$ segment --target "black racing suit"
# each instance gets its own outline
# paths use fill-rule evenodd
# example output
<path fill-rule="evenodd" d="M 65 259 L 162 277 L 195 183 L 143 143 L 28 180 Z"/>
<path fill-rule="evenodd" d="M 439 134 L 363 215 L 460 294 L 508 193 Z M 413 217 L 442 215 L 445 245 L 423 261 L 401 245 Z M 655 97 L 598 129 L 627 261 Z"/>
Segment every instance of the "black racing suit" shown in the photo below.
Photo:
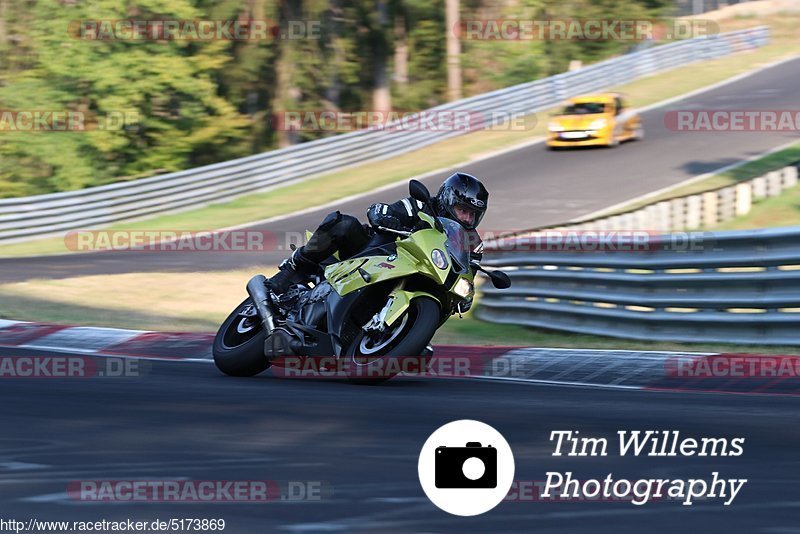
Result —
<path fill-rule="evenodd" d="M 332 256 L 335 252 L 339 252 L 339 259 L 343 260 L 353 256 L 365 247 L 378 227 L 382 227 L 397 230 L 411 231 L 425 224 L 416 214 L 420 211 L 434 216 L 429 207 L 409 197 L 391 204 L 376 203 L 369 207 L 367 214 L 370 225 L 362 225 L 356 217 L 338 212 L 329 213 L 310 238 L 307 244 L 296 251 L 292 259 L 297 271 L 308 276 L 318 274 L 320 264 Z M 478 234 L 474 229 L 468 231 L 472 254 L 472 259 L 479 262 L 482 256 L 482 243 Z"/>

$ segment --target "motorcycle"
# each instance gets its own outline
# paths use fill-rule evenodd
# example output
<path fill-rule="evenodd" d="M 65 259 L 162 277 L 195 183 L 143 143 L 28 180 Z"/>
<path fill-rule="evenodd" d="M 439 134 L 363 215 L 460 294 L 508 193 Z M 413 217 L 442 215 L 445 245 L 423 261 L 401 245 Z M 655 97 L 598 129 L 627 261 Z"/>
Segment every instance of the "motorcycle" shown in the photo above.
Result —
<path fill-rule="evenodd" d="M 430 356 L 429 344 L 437 330 L 450 316 L 469 310 L 474 296 L 474 279 L 477 271 L 483 271 L 497 289 L 510 288 L 510 278 L 501 271 L 489 271 L 472 261 L 468 235 L 461 225 L 451 219 L 430 216 L 420 210 L 420 223 L 412 232 L 379 227 L 367 247 L 353 257 L 340 261 L 334 257 L 313 286 L 299 283 L 283 295 L 275 295 L 269 288 L 263 275 L 255 275 L 247 284 L 248 297 L 224 321 L 216 335 L 213 345 L 214 364 L 225 374 L 239 377 L 257 375 L 273 365 L 285 365 L 288 357 L 331 359 L 350 381 L 361 384 L 376 384 L 391 378 L 404 369 L 390 364 L 393 358 Z M 421 182 L 411 180 L 409 187 L 411 197 L 430 207 L 432 201 L 429 191 Z"/>

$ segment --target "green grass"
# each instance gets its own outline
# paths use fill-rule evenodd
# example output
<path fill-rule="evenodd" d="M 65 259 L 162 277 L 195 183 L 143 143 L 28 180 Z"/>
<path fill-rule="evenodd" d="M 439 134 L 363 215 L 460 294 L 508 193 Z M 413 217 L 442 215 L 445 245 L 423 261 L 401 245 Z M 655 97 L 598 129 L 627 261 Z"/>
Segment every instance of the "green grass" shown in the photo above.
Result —
<path fill-rule="evenodd" d="M 275 270 L 271 267 L 253 268 L 237 270 L 189 273 L 162 272 L 80 276 L 68 278 L 35 279 L 22 282 L 0 284 L 0 317 L 9 319 L 134 329 L 169 331 L 214 331 L 224 319 L 246 296 L 245 285 L 248 279 L 259 270 L 269 277 Z M 109 298 L 108 287 L 114 287 L 113 297 Z"/>
<path fill-rule="evenodd" d="M 167 316 L 152 312 L 144 308 L 140 311 L 128 310 L 105 310 L 99 304 L 95 306 L 75 304 L 67 304 L 41 299 L 21 297 L 9 298 L 0 295 L 0 318 L 15 320 L 84 326 L 90 326 L 142 330 L 185 332 L 214 332 L 225 318 L 204 315 L 197 313 L 187 313 L 180 316 Z"/>
<path fill-rule="evenodd" d="M 310 179 L 304 182 L 222 203 L 174 214 L 158 216 L 147 220 L 111 225 L 110 230 L 209 230 L 232 226 L 290 213 L 403 180 L 414 175 L 463 164 L 493 151 L 523 143 L 544 133 L 549 110 L 527 118 L 525 129 L 483 131 L 457 137 L 407 154 Z M 797 53 L 797 28 L 800 18 L 796 15 L 767 17 L 758 21 L 733 19 L 720 24 L 720 31 L 729 31 L 759 24 L 769 24 L 773 30 L 771 43 L 759 49 L 672 70 L 666 74 L 648 77 L 614 89 L 626 93 L 634 106 L 644 106 L 697 89 Z M 47 238 L 22 243 L 0 246 L 0 257 L 64 253 L 68 252 L 62 238 Z"/>
<path fill-rule="evenodd" d="M 739 230 L 755 228 L 764 228 L 800 225 L 800 185 L 784 191 L 781 195 L 756 202 L 749 213 L 726 222 L 715 226 L 713 230 Z"/>
<path fill-rule="evenodd" d="M 794 146 L 775 152 L 731 170 L 722 174 L 735 182 L 741 181 L 760 176 L 768 172 L 800 161 L 800 141 Z"/>

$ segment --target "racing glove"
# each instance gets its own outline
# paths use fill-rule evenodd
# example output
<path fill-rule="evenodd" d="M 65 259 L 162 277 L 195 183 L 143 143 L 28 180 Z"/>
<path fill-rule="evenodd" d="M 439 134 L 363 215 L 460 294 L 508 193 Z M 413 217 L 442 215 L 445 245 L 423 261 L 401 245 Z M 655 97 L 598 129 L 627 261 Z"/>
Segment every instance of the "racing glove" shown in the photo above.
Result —
<path fill-rule="evenodd" d="M 404 230 L 406 229 L 402 222 L 396 217 L 387 213 L 386 212 L 385 205 L 381 204 L 373 204 L 368 211 L 368 220 L 373 227 L 383 227 L 395 230 Z"/>

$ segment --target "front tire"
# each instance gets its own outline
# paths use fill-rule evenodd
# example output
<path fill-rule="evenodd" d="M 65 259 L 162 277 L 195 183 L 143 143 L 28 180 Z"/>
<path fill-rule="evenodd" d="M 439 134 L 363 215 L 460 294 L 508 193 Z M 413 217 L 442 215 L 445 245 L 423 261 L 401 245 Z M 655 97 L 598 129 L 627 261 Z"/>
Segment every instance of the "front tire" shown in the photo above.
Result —
<path fill-rule="evenodd" d="M 423 353 L 439 326 L 440 314 L 440 307 L 437 301 L 429 297 L 417 297 L 412 300 L 404 316 L 398 319 L 387 331 L 384 339 L 376 341 L 370 340 L 367 333 L 362 329 L 345 353 L 345 373 L 352 383 L 363 385 L 375 385 L 387 381 L 406 368 L 409 363 L 416 370 L 425 371 L 424 363 L 419 355 Z"/>
<path fill-rule="evenodd" d="M 265 333 L 260 324 L 258 315 L 246 317 L 242 313 L 253 307 L 252 301 L 249 297 L 239 305 L 226 319 L 220 327 L 215 337 L 212 350 L 215 363 L 219 370 L 228 375 L 239 377 L 249 377 L 257 375 L 267 369 L 271 364 L 264 354 Z"/>

